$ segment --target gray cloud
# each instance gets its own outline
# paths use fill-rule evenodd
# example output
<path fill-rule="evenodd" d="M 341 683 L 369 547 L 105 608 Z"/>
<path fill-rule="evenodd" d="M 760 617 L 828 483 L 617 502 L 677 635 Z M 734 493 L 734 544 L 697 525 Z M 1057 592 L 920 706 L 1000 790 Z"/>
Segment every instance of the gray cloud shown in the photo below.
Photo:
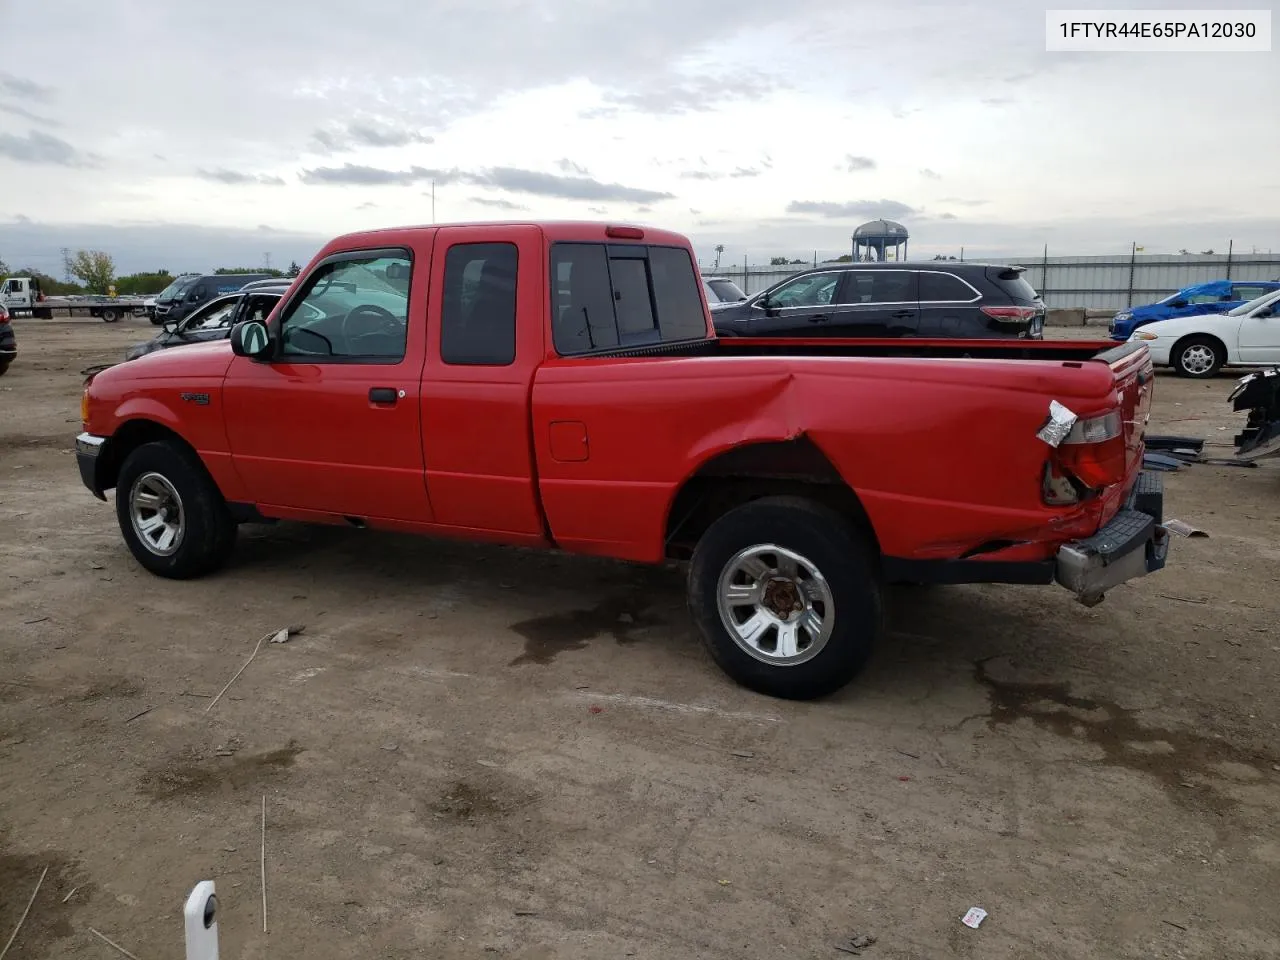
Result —
<path fill-rule="evenodd" d="M 497 209 L 509 211 L 524 211 L 529 208 L 501 198 L 489 198 L 476 196 L 469 198 L 469 202 Z"/>
<path fill-rule="evenodd" d="M 0 112 L 8 113 L 47 127 L 58 128 L 64 126 L 59 121 L 33 112 L 18 105 L 0 102 Z"/>
<path fill-rule="evenodd" d="M 54 89 L 0 70 L 0 92 L 20 98 L 45 102 L 52 100 Z"/>
<path fill-rule="evenodd" d="M 983 98 L 981 101 L 984 105 L 993 106 L 1002 106 L 1012 104 L 1016 102 L 1013 98 L 1003 97 L 991 97 L 987 98 Z"/>
<path fill-rule="evenodd" d="M 378 205 L 370 201 L 365 202 L 360 204 L 355 209 L 359 211 L 362 210 L 375 209 Z"/>
<path fill-rule="evenodd" d="M 615 201 L 649 203 L 673 198 L 670 193 L 626 186 L 614 183 L 604 183 L 591 178 L 568 177 L 507 167 L 497 167 L 476 176 L 471 182 L 487 185 L 512 192 L 574 200 Z"/>
<path fill-rule="evenodd" d="M 786 209 L 789 214 L 816 215 L 832 219 L 849 219 L 858 218 L 867 219 L 907 217 L 918 212 L 915 208 L 898 201 L 884 199 L 876 201 L 852 201 L 843 203 L 819 201 L 792 201 Z"/>
<path fill-rule="evenodd" d="M 37 131 L 30 131 L 26 137 L 0 132 L 0 155 L 22 163 L 71 167 L 85 167 L 96 166 L 100 160 L 96 155 L 83 152 L 62 139 Z"/>
<path fill-rule="evenodd" d="M 749 101 L 762 99 L 772 93 L 790 87 L 782 78 L 751 69 L 731 73 L 713 74 L 673 74 L 630 91 L 610 91 L 604 95 L 607 106 L 584 112 L 583 117 L 617 117 L 619 110 L 658 115 L 673 115 L 714 111 L 728 101 Z"/>
<path fill-rule="evenodd" d="M 497 167 L 475 172 L 433 170 L 417 166 L 401 171 L 391 170 L 347 163 L 340 167 L 305 170 L 299 175 L 302 182 L 315 185 L 408 185 L 434 179 L 439 184 L 461 183 L 498 189 L 510 192 L 572 200 L 648 203 L 672 198 L 673 194 L 598 181 L 588 177 L 568 177 L 510 167 Z"/>
<path fill-rule="evenodd" d="M 941 180 L 942 176 L 935 171 L 929 168 L 921 168 L 919 172 L 922 177 L 933 180 Z"/>
<path fill-rule="evenodd" d="M 365 147 L 382 148 L 434 143 L 434 137 L 423 133 L 419 130 L 395 122 L 359 120 L 315 131 L 312 136 L 313 142 L 318 145 L 320 152 L 331 153 L 347 151 Z"/>
<path fill-rule="evenodd" d="M 845 158 L 845 168 L 847 172 L 852 172 L 875 169 L 877 165 L 873 159 L 868 157 L 847 154 Z"/>
<path fill-rule="evenodd" d="M 281 178 L 276 176 L 248 174 L 224 168 L 208 169 L 198 169 L 196 175 L 202 179 L 227 185 L 256 185 L 283 186 L 286 182 Z"/>
<path fill-rule="evenodd" d="M 588 212 L 598 215 L 603 216 L 608 214 L 607 209 L 602 207 L 593 206 L 588 208 Z"/>
<path fill-rule="evenodd" d="M 393 185 L 406 186 L 434 179 L 448 183 L 448 176 L 442 172 L 415 166 L 403 171 L 392 170 L 348 163 L 340 167 L 322 167 L 302 171 L 298 178 L 304 183 L 314 185 L 359 185 L 374 186 Z"/>
<path fill-rule="evenodd" d="M 575 174 L 581 176 L 591 176 L 588 169 L 566 158 L 563 158 L 557 161 L 557 167 L 562 171 L 569 174 Z"/>
<path fill-rule="evenodd" d="M 957 205 L 973 207 L 987 205 L 991 201 L 984 199 L 969 199 L 953 197 L 942 198 L 942 202 Z"/>
<path fill-rule="evenodd" d="M 740 166 L 726 173 L 703 170 L 682 171 L 679 175 L 681 179 L 701 181 L 716 181 L 728 178 L 736 179 L 756 177 L 761 175 L 761 170 L 754 168 L 742 167 Z"/>

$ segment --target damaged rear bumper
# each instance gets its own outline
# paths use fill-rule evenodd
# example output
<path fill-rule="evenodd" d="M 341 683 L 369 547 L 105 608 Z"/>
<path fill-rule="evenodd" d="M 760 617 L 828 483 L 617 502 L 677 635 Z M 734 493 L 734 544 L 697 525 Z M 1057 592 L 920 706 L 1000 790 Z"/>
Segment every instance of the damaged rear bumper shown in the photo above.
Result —
<path fill-rule="evenodd" d="M 1246 426 L 1234 439 L 1237 459 L 1250 461 L 1280 456 L 1280 368 L 1273 368 L 1243 377 L 1229 398 L 1235 411 L 1248 411 Z"/>
<path fill-rule="evenodd" d="M 1160 474 L 1142 472 L 1125 506 L 1093 536 L 1066 544 L 1057 551 L 1054 579 L 1089 607 L 1101 602 L 1107 590 L 1165 567 L 1171 537 L 1163 524 L 1163 483 Z"/>

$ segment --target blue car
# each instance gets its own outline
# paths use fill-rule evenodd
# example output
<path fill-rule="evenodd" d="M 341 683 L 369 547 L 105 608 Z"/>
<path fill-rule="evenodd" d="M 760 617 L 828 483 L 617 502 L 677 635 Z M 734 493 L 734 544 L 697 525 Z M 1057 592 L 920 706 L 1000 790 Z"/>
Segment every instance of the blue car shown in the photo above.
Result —
<path fill-rule="evenodd" d="M 1280 289 L 1280 281 L 1240 281 L 1216 280 L 1187 287 L 1153 304 L 1135 307 L 1116 314 L 1110 322 L 1109 329 L 1111 340 L 1127 341 L 1136 329 L 1152 322 L 1195 315 L 1224 313 L 1248 301 Z"/>

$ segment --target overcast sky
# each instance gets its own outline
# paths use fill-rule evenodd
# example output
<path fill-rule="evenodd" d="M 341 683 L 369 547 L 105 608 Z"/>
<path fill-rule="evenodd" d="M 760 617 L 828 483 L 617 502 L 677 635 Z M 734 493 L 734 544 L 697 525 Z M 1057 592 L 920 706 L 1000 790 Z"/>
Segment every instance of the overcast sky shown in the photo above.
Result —
<path fill-rule="evenodd" d="M 603 218 L 654 223 L 691 234 L 705 262 L 722 243 L 727 262 L 845 253 L 854 226 L 883 215 L 909 227 L 912 257 L 966 251 L 966 255 L 1091 254 L 1127 251 L 1132 240 L 1151 251 L 1280 249 L 1280 54 L 1051 54 L 1044 51 L 1044 2 L 937 3 L 810 0 L 411 0 L 364 4 L 338 0 L 45 0 L 0 3 L 0 34 L 10 39 L 0 59 L 0 260 L 61 273 L 60 247 L 96 246 L 115 254 L 121 272 L 306 261 L 330 235 L 368 227 L 432 221 L 431 180 L 435 181 L 435 219 Z"/>

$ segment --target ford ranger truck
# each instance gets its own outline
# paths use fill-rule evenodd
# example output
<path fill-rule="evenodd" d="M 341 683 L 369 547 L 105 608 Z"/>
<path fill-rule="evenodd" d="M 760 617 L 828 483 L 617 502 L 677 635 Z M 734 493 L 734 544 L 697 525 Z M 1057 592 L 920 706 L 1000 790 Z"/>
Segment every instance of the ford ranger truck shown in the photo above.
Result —
<path fill-rule="evenodd" d="M 139 563 L 157 576 L 191 579 L 226 564 L 240 523 L 303 521 L 560 550 L 650 564 L 687 560 L 689 608 L 712 656 L 735 681 L 786 698 L 815 698 L 844 686 L 863 667 L 881 630 L 881 585 L 892 582 L 1058 584 L 1091 605 L 1110 589 L 1163 567 L 1168 548 L 1159 475 L 1140 472 L 1154 377 L 1142 343 L 716 339 L 689 241 L 665 230 L 589 223 L 491 223 L 411 227 L 345 235 L 325 246 L 264 322 L 239 322 L 228 340 L 159 352 L 98 372 L 86 382 L 77 457 L 83 483 L 102 500 L 111 489 L 122 536 Z"/>

